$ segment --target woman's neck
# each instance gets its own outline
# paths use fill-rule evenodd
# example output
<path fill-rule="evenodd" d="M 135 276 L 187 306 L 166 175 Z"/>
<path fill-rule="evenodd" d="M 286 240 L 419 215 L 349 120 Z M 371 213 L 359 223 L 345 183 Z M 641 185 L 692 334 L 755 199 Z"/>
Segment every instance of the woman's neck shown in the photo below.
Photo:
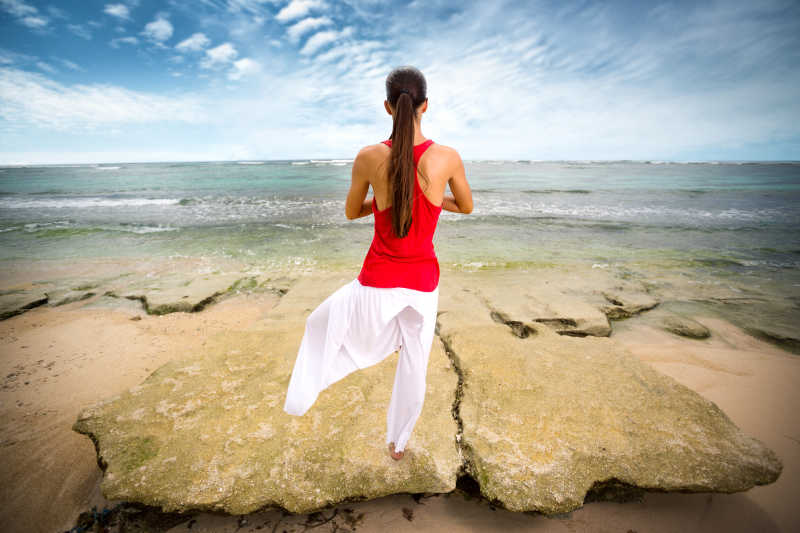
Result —
<path fill-rule="evenodd" d="M 415 146 L 421 144 L 427 140 L 421 131 L 421 127 L 419 122 L 415 122 L 414 127 L 414 139 L 413 143 Z"/>

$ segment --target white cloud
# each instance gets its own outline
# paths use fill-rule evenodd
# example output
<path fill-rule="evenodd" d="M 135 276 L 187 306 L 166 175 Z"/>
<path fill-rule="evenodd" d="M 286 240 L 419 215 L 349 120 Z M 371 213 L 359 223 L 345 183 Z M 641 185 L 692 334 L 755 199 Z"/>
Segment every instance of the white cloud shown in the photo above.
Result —
<path fill-rule="evenodd" d="M 284 23 L 304 16 L 308 14 L 311 9 L 322 9 L 327 8 L 327 4 L 321 0 L 291 0 L 289 4 L 279 11 L 275 17 L 279 21 Z"/>
<path fill-rule="evenodd" d="M 301 55 L 311 55 L 326 45 L 338 40 L 341 38 L 349 36 L 352 34 L 352 27 L 348 27 L 340 31 L 330 30 L 318 32 L 310 37 L 300 51 Z"/>
<path fill-rule="evenodd" d="M 238 56 L 238 52 L 230 42 L 226 42 L 216 47 L 206 50 L 206 56 L 201 62 L 201 67 L 208 69 L 215 68 L 229 64 Z"/>
<path fill-rule="evenodd" d="M 331 19 L 323 16 L 324 17 L 312 17 L 306 18 L 294 24 L 287 29 L 287 33 L 289 37 L 293 42 L 297 42 L 304 34 L 308 32 L 324 26 L 330 25 L 333 23 Z"/>
<path fill-rule="evenodd" d="M 258 15 L 254 16 L 237 16 L 228 26 L 228 31 L 231 36 L 241 41 L 250 40 L 264 35 L 262 27 L 266 21 L 266 17 Z"/>
<path fill-rule="evenodd" d="M 245 76 L 255 74 L 261 70 L 261 65 L 255 61 L 249 58 L 243 58 L 233 62 L 233 67 L 227 76 L 229 80 L 238 80 Z"/>
<path fill-rule="evenodd" d="M 66 19 L 70 18 L 66 11 L 57 7 L 50 5 L 52 6 L 48 6 L 47 10 L 51 17 L 55 18 Z"/>
<path fill-rule="evenodd" d="M 34 7 L 20 0 L 0 0 L 0 7 L 4 10 L 12 15 L 19 17 L 36 14 L 39 11 Z"/>
<path fill-rule="evenodd" d="M 43 28 L 48 25 L 49 21 L 47 17 L 41 15 L 37 8 L 21 0 L 0 0 L 0 9 L 17 18 L 17 22 L 32 29 L 38 30 Z"/>
<path fill-rule="evenodd" d="M 137 38 L 132 36 L 127 37 L 117 38 L 110 40 L 110 45 L 114 48 L 119 48 L 119 44 L 126 44 L 135 45 L 139 42 Z"/>
<path fill-rule="evenodd" d="M 71 70 L 85 72 L 85 69 L 83 68 L 79 65 L 69 60 L 61 58 L 54 58 L 58 61 L 63 65 Z"/>
<path fill-rule="evenodd" d="M 152 123 L 164 121 L 174 121 L 194 123 L 203 121 L 206 117 L 202 106 L 197 99 L 189 95 L 170 97 L 130 90 L 112 85 L 62 85 L 40 74 L 9 68 L 0 68 L 0 117 L 10 122 L 48 127 L 61 130 L 74 128 L 89 129 L 104 125 L 132 123 Z"/>
<path fill-rule="evenodd" d="M 173 27 L 164 14 L 158 14 L 154 20 L 145 25 L 144 30 L 140 33 L 155 43 L 161 44 L 172 36 L 173 32 Z"/>
<path fill-rule="evenodd" d="M 68 30 L 77 36 L 87 40 L 91 40 L 92 36 L 91 32 L 85 27 L 79 24 L 68 24 L 67 27 Z"/>
<path fill-rule="evenodd" d="M 58 70 L 51 65 L 43 61 L 36 61 L 36 66 L 40 69 L 49 73 L 54 74 L 58 72 Z"/>
<path fill-rule="evenodd" d="M 130 12 L 128 7 L 124 4 L 106 4 L 104 8 L 104 13 L 122 19 L 130 19 Z"/>
<path fill-rule="evenodd" d="M 195 33 L 188 38 L 180 42 L 175 48 L 180 51 L 184 52 L 189 51 L 198 51 L 203 49 L 209 45 L 210 41 L 206 35 L 202 33 Z"/>
<path fill-rule="evenodd" d="M 0 48 L 0 65 L 8 65 L 16 63 L 23 63 L 35 61 L 38 57 L 30 55 L 18 53 L 7 49 Z"/>
<path fill-rule="evenodd" d="M 233 13 L 238 13 L 244 11 L 251 13 L 262 13 L 263 11 L 262 5 L 266 3 L 276 4 L 281 2 L 281 0 L 227 0 L 227 10 Z"/>
<path fill-rule="evenodd" d="M 48 19 L 40 16 L 27 16 L 20 19 L 20 22 L 24 25 L 28 27 L 36 29 L 44 27 L 48 24 Z"/>

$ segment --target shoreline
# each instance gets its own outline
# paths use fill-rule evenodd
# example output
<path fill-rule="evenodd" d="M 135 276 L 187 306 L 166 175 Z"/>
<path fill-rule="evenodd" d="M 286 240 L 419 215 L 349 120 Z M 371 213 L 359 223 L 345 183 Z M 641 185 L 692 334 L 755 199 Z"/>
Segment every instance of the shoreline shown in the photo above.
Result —
<path fill-rule="evenodd" d="M 2 522 L 18 528 L 36 522 L 43 531 L 72 528 L 81 510 L 116 505 L 99 495 L 100 472 L 91 440 L 70 430 L 79 409 L 135 386 L 162 364 L 198 352 L 217 333 L 258 329 L 294 278 L 320 275 L 319 271 L 258 273 L 258 284 L 226 295 L 196 312 L 174 312 L 160 315 L 146 314 L 140 301 L 96 295 L 59 306 L 42 305 L 0 322 L 4 384 L 0 392 L 5 455 L 3 472 L 6 500 Z M 473 527 L 519 528 L 539 525 L 553 531 L 566 531 L 572 524 L 592 524 L 595 529 L 669 531 L 692 524 L 697 529 L 788 531 L 800 525 L 800 517 L 790 500 L 800 489 L 800 428 L 790 411 L 800 398 L 796 385 L 800 380 L 800 361 L 797 356 L 749 335 L 723 318 L 700 313 L 689 317 L 711 330 L 709 339 L 687 339 L 662 330 L 654 317 L 670 310 L 664 304 L 612 323 L 610 339 L 643 361 L 718 404 L 744 432 L 763 441 L 781 457 L 785 468 L 776 483 L 733 494 L 645 494 L 642 502 L 617 503 L 593 502 L 562 517 L 542 522 L 543 517 L 497 509 L 485 501 L 441 495 L 418 502 L 409 496 L 397 495 L 358 503 L 340 504 L 330 523 L 368 531 L 391 527 L 406 531 L 451 527 L 455 532 Z M 2 288 L 26 286 L 48 278 L 112 280 L 130 270 L 143 276 L 162 268 L 176 275 L 218 270 L 237 279 L 236 264 L 180 259 L 166 262 L 110 259 L 78 264 L 37 263 L 37 267 L 5 274 Z M 621 281 L 605 269 L 563 268 L 462 272 L 442 269 L 442 278 L 453 284 L 486 289 L 521 282 L 583 296 L 589 287 L 608 288 Z M 193 531 L 235 531 L 239 517 L 196 513 Z M 275 521 L 279 510 L 247 516 L 249 526 Z M 295 516 L 285 524 L 330 517 L 331 509 L 320 515 Z M 52 515 L 43 519 L 39 510 L 51 502 Z M 660 279 L 653 289 L 661 290 L 675 280 Z M 338 271 L 325 274 L 345 277 L 353 271 Z M 719 288 L 704 288 L 708 295 L 720 295 Z M 690 294 L 689 288 L 679 288 L 673 295 Z"/>

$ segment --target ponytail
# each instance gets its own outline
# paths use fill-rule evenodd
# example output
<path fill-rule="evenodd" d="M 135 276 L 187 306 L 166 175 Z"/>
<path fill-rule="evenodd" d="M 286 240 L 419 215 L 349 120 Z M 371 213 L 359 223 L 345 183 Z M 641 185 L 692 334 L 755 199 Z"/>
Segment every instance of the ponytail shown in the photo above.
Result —
<path fill-rule="evenodd" d="M 423 74 L 414 66 L 402 66 L 392 70 L 386 80 L 386 90 L 387 102 L 394 108 L 393 117 L 391 152 L 388 165 L 388 181 L 392 207 L 391 211 L 393 232 L 397 238 L 407 237 L 412 221 L 412 211 L 416 176 L 414 160 L 414 128 L 417 110 L 427 99 L 427 85 Z"/>
<path fill-rule="evenodd" d="M 393 231 L 398 238 L 402 238 L 407 235 L 411 225 L 415 174 L 413 152 L 415 110 L 411 96 L 407 90 L 402 90 L 396 101 L 392 133 L 391 154 L 388 167 L 388 180 L 390 187 L 393 207 L 391 211 Z"/>

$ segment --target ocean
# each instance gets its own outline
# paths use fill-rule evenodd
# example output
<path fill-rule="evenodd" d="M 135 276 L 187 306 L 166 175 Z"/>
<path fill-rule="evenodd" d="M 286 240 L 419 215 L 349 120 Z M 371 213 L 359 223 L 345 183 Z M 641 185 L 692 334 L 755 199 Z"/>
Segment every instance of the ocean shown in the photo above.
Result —
<path fill-rule="evenodd" d="M 720 163 L 472 161 L 464 163 L 474 198 L 475 210 L 468 216 L 443 211 L 434 242 L 441 263 L 464 268 L 578 261 L 597 263 L 620 262 L 673 263 L 793 277 L 800 262 L 800 163 Z M 351 160 L 309 161 L 282 161 L 0 167 L 0 260 L 145 255 L 184 255 L 223 256 L 255 263 L 316 265 L 358 263 L 368 248 L 372 233 L 372 217 L 349 221 L 344 215 L 344 199 L 349 186 Z"/>

